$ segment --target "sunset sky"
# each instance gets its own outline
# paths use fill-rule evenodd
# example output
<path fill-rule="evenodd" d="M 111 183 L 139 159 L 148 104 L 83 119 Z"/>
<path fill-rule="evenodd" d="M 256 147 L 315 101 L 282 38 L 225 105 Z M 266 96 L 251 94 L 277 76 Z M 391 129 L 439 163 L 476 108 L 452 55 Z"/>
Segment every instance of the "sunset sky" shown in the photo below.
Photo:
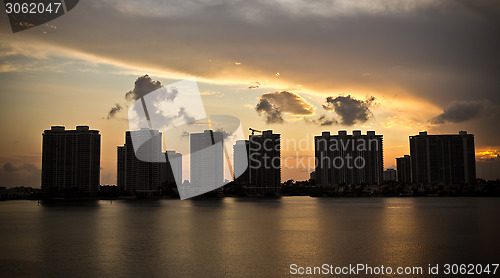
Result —
<path fill-rule="evenodd" d="M 384 168 L 395 168 L 395 158 L 409 153 L 408 136 L 427 130 L 431 134 L 457 133 L 463 129 L 475 135 L 478 178 L 500 179 L 500 35 L 500 4 L 489 1 L 351 1 L 347 0 L 325 1 L 290 0 L 270 1 L 150 0 L 144 1 L 84 0 L 68 13 L 44 25 L 13 34 L 5 11 L 0 13 L 0 108 L 1 122 L 0 151 L 0 186 L 40 186 L 41 150 L 42 131 L 53 125 L 64 125 L 69 130 L 80 124 L 102 131 L 101 184 L 116 184 L 116 146 L 124 144 L 124 132 L 128 129 L 127 111 L 132 102 L 125 95 L 133 89 L 135 81 L 145 74 L 164 85 L 188 78 L 197 78 L 207 114 L 225 114 L 239 117 L 247 137 L 249 127 L 261 130 L 271 129 L 282 136 L 282 158 L 290 156 L 314 157 L 313 136 L 329 131 L 335 134 L 340 130 L 374 131 L 384 136 Z M 283 168 L 281 181 L 308 179 L 310 169 Z M 304 150 L 292 149 L 290 140 L 310 142 Z"/>

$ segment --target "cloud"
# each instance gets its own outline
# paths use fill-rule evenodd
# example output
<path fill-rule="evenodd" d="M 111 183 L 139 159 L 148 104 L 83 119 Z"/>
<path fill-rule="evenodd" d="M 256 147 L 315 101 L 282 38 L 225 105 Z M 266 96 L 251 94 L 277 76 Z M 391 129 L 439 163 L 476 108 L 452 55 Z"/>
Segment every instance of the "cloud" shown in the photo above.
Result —
<path fill-rule="evenodd" d="M 108 113 L 107 119 L 109 119 L 113 118 L 116 114 L 122 110 L 122 106 L 121 105 L 117 103 L 114 107 L 112 107 Z"/>
<path fill-rule="evenodd" d="M 201 94 L 199 95 L 208 96 L 213 96 L 218 97 L 220 98 L 224 96 L 224 94 L 220 92 L 214 91 L 203 91 L 199 93 Z"/>
<path fill-rule="evenodd" d="M 292 92 L 284 91 L 277 91 L 272 93 L 266 93 L 261 95 L 259 101 L 255 107 L 255 108 L 259 115 L 264 114 L 266 115 L 267 121 L 269 123 L 284 123 L 283 113 L 287 113 L 293 115 L 314 115 L 315 107 L 308 103 L 305 99 L 298 95 Z"/>
<path fill-rule="evenodd" d="M 327 111 L 334 111 L 340 118 L 342 126 L 343 125 L 351 126 L 357 123 L 363 123 L 367 121 L 371 115 L 370 107 L 371 107 L 375 99 L 373 96 L 365 100 L 360 100 L 350 96 L 350 95 L 344 96 L 340 96 L 335 97 L 330 96 L 326 98 L 326 103 L 321 106 Z"/>
<path fill-rule="evenodd" d="M 171 117 L 171 121 L 180 119 L 184 119 L 184 122 L 189 123 L 194 122 L 195 120 L 195 118 L 187 112 L 186 111 L 184 107 L 181 107 L 176 115 L 172 118 Z"/>
<path fill-rule="evenodd" d="M 432 119 L 431 122 L 433 124 L 458 123 L 467 121 L 475 118 L 480 116 L 484 111 L 488 109 L 488 103 L 482 100 L 477 100 L 473 101 L 456 101 L 452 103 L 445 109 L 443 113 Z"/>
<path fill-rule="evenodd" d="M 134 101 L 139 99 L 147 94 L 163 87 L 160 81 L 155 81 L 150 77 L 146 74 L 137 78 L 134 84 L 134 89 L 130 91 L 125 94 L 125 99 L 128 101 Z M 162 101 L 164 100 L 172 102 L 177 96 L 178 92 L 177 88 L 172 88 L 171 92 L 167 92 L 167 95 L 161 94 L 157 95 L 156 101 Z M 106 119 L 111 119 L 115 117 L 117 113 L 121 111 L 123 107 L 117 102 L 109 111 Z"/>
<path fill-rule="evenodd" d="M 252 85 L 248 86 L 248 89 L 256 89 L 260 88 L 261 83 L 259 82 L 251 82 Z"/>
<path fill-rule="evenodd" d="M 476 151 L 475 156 L 476 154 L 476 161 L 484 161 L 498 159 L 500 158 L 500 151 L 499 151 L 495 149 L 485 149 L 487 150 Z"/>
<path fill-rule="evenodd" d="M 275 105 L 271 103 L 266 99 L 260 99 L 256 106 L 255 105 L 255 110 L 260 114 L 258 115 L 264 114 L 266 117 L 267 123 L 283 123 L 284 121 L 282 115 L 282 113 L 279 108 Z"/>
<path fill-rule="evenodd" d="M 329 117 L 326 115 L 322 115 L 316 119 L 312 119 L 304 118 L 305 122 L 309 124 L 316 124 L 322 126 L 330 126 L 336 124 L 338 124 L 338 122 L 335 118 L 331 117 Z"/>
<path fill-rule="evenodd" d="M 150 78 L 147 74 L 146 75 L 138 77 L 136 80 L 134 85 L 134 89 L 130 91 L 125 94 L 125 98 L 128 100 L 136 100 L 151 92 L 156 90 L 162 87 L 162 85 L 160 81 L 155 81 Z"/>
<path fill-rule="evenodd" d="M 8 162 L 9 163 L 5 163 L 2 167 L 3 170 L 7 172 L 15 172 L 22 171 L 35 172 L 39 171 L 38 167 L 35 166 L 35 165 L 27 163 L 22 164 L 18 166 L 13 165 L 12 163 Z"/>
<path fill-rule="evenodd" d="M 215 80 L 233 80 L 246 82 L 251 78 L 268 78 L 281 70 L 280 83 L 297 84 L 318 91 L 355 86 L 365 88 L 395 87 L 441 104 L 446 103 L 450 96 L 461 97 L 474 90 L 479 97 L 500 99 L 498 92 L 500 70 L 498 60 L 500 37 L 494 35 L 500 20 L 499 4 L 491 1 L 418 1 L 414 0 L 355 1 L 308 1 L 304 0 L 284 1 L 213 1 L 179 0 L 169 1 L 168 7 L 163 7 L 153 0 L 140 1 L 88 0 L 79 4 L 77 13 L 73 13 L 66 24 L 57 27 L 57 36 L 50 40 L 51 45 L 126 65 L 134 69 L 145 68 Z M 27 45 L 42 45 L 47 40 L 34 32 L 16 40 L 20 50 Z M 6 35 L 5 40 L 11 40 L 10 28 L 0 26 L 1 36 Z M 109 36 L 121 30 L 128 30 L 124 36 Z M 245 61 L 235 70 L 234 61 Z M 87 14 L 95 15 L 94 21 L 88 21 Z M 370 71 L 370 79 L 362 75 Z M 70 24 L 83 21 L 87 24 Z"/>
<path fill-rule="evenodd" d="M 161 123 L 163 125 L 158 129 L 165 130 L 171 125 L 176 122 L 187 123 L 192 125 L 197 123 L 195 117 L 190 114 L 186 111 L 185 107 L 180 107 L 176 114 L 170 115 L 163 115 L 161 110 L 157 110 L 154 114 L 154 119 L 153 121 L 157 123 Z M 184 134 L 181 134 L 181 137 L 184 137 Z"/>
<path fill-rule="evenodd" d="M 32 164 L 26 163 L 18 164 L 12 164 L 11 161 L 3 164 L 0 168 L 0 186 L 10 187 L 21 186 L 33 186 L 37 187 L 40 186 L 40 179 L 41 173 L 40 169 L 36 166 Z"/>
<path fill-rule="evenodd" d="M 169 101 L 173 101 L 176 97 L 178 94 L 178 89 L 174 87 L 172 87 L 172 91 L 166 96 L 166 100 Z"/>

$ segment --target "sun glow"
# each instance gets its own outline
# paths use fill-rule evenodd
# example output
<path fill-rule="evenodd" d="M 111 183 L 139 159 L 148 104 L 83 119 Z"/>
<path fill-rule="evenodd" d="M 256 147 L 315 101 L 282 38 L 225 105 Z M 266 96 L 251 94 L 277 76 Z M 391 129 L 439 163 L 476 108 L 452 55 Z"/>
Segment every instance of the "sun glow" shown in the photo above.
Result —
<path fill-rule="evenodd" d="M 484 161 L 487 160 L 496 158 L 500 158 L 500 151 L 499 151 L 495 149 L 493 150 L 485 150 L 477 152 L 476 153 L 476 160 Z"/>

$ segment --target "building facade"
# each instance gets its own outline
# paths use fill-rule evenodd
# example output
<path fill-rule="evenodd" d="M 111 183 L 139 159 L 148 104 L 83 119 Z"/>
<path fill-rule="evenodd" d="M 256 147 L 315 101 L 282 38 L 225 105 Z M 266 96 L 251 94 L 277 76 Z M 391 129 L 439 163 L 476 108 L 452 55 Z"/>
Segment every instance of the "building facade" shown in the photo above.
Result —
<path fill-rule="evenodd" d="M 410 136 L 410 150 L 411 162 L 412 182 L 419 184 L 469 184 L 474 183 L 476 178 L 475 155 L 474 134 L 469 134 L 465 131 L 460 131 L 459 134 L 445 135 L 428 135 L 427 132 L 420 132 L 419 135 Z"/>
<path fill-rule="evenodd" d="M 396 176 L 396 170 L 391 168 L 387 169 L 383 172 L 383 179 L 385 182 L 389 182 L 396 181 L 397 177 Z"/>
<path fill-rule="evenodd" d="M 249 140 L 238 140 L 233 147 L 233 167 L 235 175 L 235 182 L 238 184 L 249 185 L 250 183 L 249 159 Z M 240 174 L 238 177 L 236 175 Z"/>
<path fill-rule="evenodd" d="M 100 148 L 101 138 L 98 130 L 90 130 L 88 126 L 77 126 L 75 130 L 67 130 L 62 126 L 52 126 L 50 130 L 45 130 L 42 135 L 43 136 L 42 151 L 42 170 L 41 185 L 42 189 L 45 193 L 71 195 L 82 195 L 80 194 L 92 195 L 98 193 L 100 182 Z"/>
<path fill-rule="evenodd" d="M 117 149 L 117 178 L 116 185 L 124 190 L 125 188 L 125 146 L 118 146 Z"/>
<path fill-rule="evenodd" d="M 212 130 L 206 130 L 202 133 L 190 133 L 190 183 L 194 186 L 206 184 L 216 186 L 222 186 L 224 179 L 224 169 L 223 136 L 222 132 L 216 132 Z"/>
<path fill-rule="evenodd" d="M 355 130 L 352 135 L 347 135 L 347 131 L 339 131 L 337 135 L 331 135 L 330 132 L 323 132 L 321 136 L 315 136 L 315 159 L 316 185 L 321 186 L 353 185 L 364 184 L 381 184 L 383 181 L 383 135 L 375 135 L 375 131 L 368 131 L 366 135 L 362 135 L 360 130 Z"/>
<path fill-rule="evenodd" d="M 247 189 L 248 193 L 252 195 L 256 195 L 279 194 L 281 186 L 281 143 L 280 134 L 274 134 L 271 129 L 266 131 L 263 131 L 261 135 L 249 135 L 249 167 L 250 185 Z"/>
<path fill-rule="evenodd" d="M 405 155 L 402 157 L 396 158 L 397 170 L 397 181 L 400 183 L 408 184 L 412 182 L 411 173 L 411 159 L 409 155 Z"/>
<path fill-rule="evenodd" d="M 159 193 L 161 186 L 161 175 L 162 165 L 164 160 L 161 146 L 162 142 L 162 136 L 160 132 L 156 130 L 143 129 L 136 131 L 127 131 L 125 135 L 125 145 L 117 147 L 117 185 L 132 193 L 149 195 Z M 137 142 L 141 142 L 141 146 L 136 146 L 136 151 L 134 148 L 132 137 L 133 135 Z"/>
<path fill-rule="evenodd" d="M 174 151 L 166 151 L 165 154 L 166 159 L 166 163 L 162 163 L 161 167 L 161 180 L 162 186 L 175 187 L 178 183 L 178 185 L 182 184 L 182 154 Z"/>

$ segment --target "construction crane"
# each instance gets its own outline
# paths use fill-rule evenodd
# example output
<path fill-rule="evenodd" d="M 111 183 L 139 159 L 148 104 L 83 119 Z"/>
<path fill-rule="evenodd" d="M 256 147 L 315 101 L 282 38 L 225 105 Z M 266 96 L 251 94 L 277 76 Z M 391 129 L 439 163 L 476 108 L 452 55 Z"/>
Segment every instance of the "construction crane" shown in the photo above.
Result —
<path fill-rule="evenodd" d="M 262 131 L 261 130 L 257 130 L 252 128 L 249 128 L 250 131 L 252 131 L 251 135 L 254 135 L 254 132 L 258 132 L 262 134 Z"/>

